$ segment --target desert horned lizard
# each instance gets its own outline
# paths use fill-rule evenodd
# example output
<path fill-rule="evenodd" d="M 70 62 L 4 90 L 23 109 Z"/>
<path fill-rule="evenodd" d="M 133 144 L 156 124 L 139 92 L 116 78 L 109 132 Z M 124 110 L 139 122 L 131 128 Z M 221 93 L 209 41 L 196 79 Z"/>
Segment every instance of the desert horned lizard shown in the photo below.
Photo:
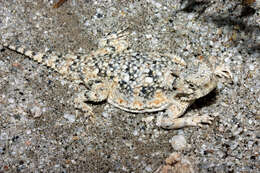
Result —
<path fill-rule="evenodd" d="M 56 71 L 69 80 L 76 84 L 81 84 L 83 89 L 74 100 L 75 107 L 87 112 L 90 111 L 90 107 L 85 103 L 90 102 L 97 102 L 106 101 L 118 108 L 128 112 L 137 113 L 153 112 L 165 110 L 168 116 L 158 116 L 157 121 L 157 125 L 169 129 L 174 129 L 189 126 L 202 126 L 202 123 L 211 123 L 213 118 L 207 115 L 180 118 L 185 112 L 188 107 L 197 99 L 208 94 L 216 87 L 219 76 L 230 77 L 231 74 L 229 70 L 224 68 L 218 68 L 214 71 L 209 64 L 201 60 L 194 61 L 189 63 L 177 56 L 172 54 L 162 54 L 151 52 L 149 53 L 134 51 L 130 48 L 127 40 L 128 32 L 119 32 L 117 33 L 110 33 L 107 37 L 100 40 L 99 45 L 99 49 L 87 55 L 81 56 L 67 55 L 63 57 L 55 55 L 49 55 L 42 53 L 37 53 L 20 46 L 15 46 L 8 44 L 3 44 L 3 47 L 13 50 L 49 67 Z"/>

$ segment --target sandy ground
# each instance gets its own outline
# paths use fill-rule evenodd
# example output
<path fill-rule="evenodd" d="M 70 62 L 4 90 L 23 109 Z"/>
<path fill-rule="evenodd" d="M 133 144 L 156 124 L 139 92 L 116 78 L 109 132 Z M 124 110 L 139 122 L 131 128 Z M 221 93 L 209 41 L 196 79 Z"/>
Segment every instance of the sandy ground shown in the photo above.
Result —
<path fill-rule="evenodd" d="M 177 166 L 164 160 L 173 152 L 178 153 L 178 158 L 175 154 L 173 160 L 177 158 L 184 160 L 186 164 L 179 164 L 174 171 L 191 172 L 260 172 L 260 70 L 259 66 L 260 52 L 260 4 L 258 0 L 254 3 L 247 1 L 224 1 L 217 0 L 205 1 L 155 0 L 137 1 L 69 0 L 57 9 L 51 8 L 56 1 L 45 0 L 41 1 L 26 0 L 14 1 L 0 1 L 0 30 L 1 44 L 5 42 L 23 46 L 38 52 L 55 51 L 64 54 L 69 53 L 79 55 L 85 54 L 97 48 L 98 39 L 104 37 L 107 33 L 116 31 L 128 27 L 131 34 L 130 41 L 134 49 L 143 51 L 169 52 L 178 54 L 187 60 L 194 58 L 204 58 L 210 61 L 213 65 L 224 64 L 230 67 L 233 77 L 233 83 L 219 83 L 217 89 L 205 97 L 195 102 L 185 114 L 187 116 L 208 114 L 214 117 L 213 124 L 202 128 L 186 128 L 178 130 L 164 130 L 156 126 L 155 122 L 156 116 L 162 113 L 136 114 L 127 113 L 106 103 L 91 105 L 95 115 L 91 117 L 84 114 L 71 105 L 71 99 L 75 93 L 75 86 L 51 69 L 37 63 L 18 53 L 5 49 L 1 49 L 0 58 L 0 172 L 89 172 L 93 173 L 134 172 L 148 172 L 163 171 L 162 165 Z M 188 164 L 191 169 L 184 169 Z"/>

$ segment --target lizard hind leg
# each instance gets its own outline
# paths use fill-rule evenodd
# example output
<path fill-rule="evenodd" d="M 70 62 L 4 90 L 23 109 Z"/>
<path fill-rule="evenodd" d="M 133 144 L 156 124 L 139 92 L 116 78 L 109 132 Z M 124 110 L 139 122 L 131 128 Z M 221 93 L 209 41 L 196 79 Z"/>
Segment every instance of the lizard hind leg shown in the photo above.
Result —
<path fill-rule="evenodd" d="M 181 116 L 185 113 L 186 110 L 192 102 L 179 102 L 179 104 L 176 100 L 176 103 L 169 107 L 166 112 L 168 115 L 168 117 L 159 116 L 157 119 L 157 125 L 165 129 L 177 129 L 185 127 L 189 127 L 196 126 L 202 127 L 203 123 L 206 123 L 211 124 L 213 118 L 207 115 L 199 116 L 186 117 L 178 118 Z"/>

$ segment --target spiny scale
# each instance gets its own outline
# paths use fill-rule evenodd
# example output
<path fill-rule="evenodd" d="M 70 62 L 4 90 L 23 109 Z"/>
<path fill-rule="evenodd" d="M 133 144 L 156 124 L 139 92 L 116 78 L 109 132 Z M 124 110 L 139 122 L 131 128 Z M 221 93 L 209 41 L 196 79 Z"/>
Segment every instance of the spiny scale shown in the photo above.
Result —
<path fill-rule="evenodd" d="M 65 76 L 71 78 L 73 75 L 73 79 L 79 79 L 77 72 L 78 66 L 79 68 L 80 61 L 83 57 L 72 55 L 58 56 L 56 55 L 48 55 L 43 53 L 39 53 L 32 51 L 20 46 L 16 46 L 5 43 L 6 44 L 2 45 L 8 49 L 15 51 L 30 58 L 39 63 L 43 64 L 52 69 Z M 70 74 L 69 76 L 67 75 Z"/>

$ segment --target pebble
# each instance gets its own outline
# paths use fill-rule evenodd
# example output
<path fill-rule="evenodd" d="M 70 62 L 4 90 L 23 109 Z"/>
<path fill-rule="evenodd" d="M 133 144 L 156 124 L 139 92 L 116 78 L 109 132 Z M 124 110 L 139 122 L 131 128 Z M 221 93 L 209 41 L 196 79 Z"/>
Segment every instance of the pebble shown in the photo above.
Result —
<path fill-rule="evenodd" d="M 251 64 L 250 63 L 249 68 L 252 72 L 253 71 L 255 67 L 253 66 L 255 65 Z"/>
<path fill-rule="evenodd" d="M 6 133 L 1 133 L 0 136 L 0 140 L 3 141 L 8 139 L 8 134 Z"/>
<path fill-rule="evenodd" d="M 256 7 L 257 0 L 250 6 L 257 11 L 253 14 L 242 18 L 244 29 L 229 24 L 238 17 L 235 14 L 238 1 L 214 1 L 198 17 L 197 9 L 204 7 L 203 3 L 198 5 L 192 13 L 181 10 L 180 6 L 186 7 L 191 1 L 180 2 L 174 1 L 150 0 L 147 4 L 140 1 L 131 1 L 121 4 L 116 1 L 94 1 L 90 3 L 73 0 L 54 10 L 50 6 L 52 1 L 47 1 L 43 5 L 34 3 L 30 5 L 24 1 L 17 1 L 13 3 L 6 1 L 1 1 L 0 14 L 0 36 L 3 41 L 10 41 L 40 50 L 48 47 L 55 52 L 57 47 L 62 54 L 70 51 L 74 53 L 80 52 L 76 47 L 82 47 L 87 54 L 104 34 L 122 29 L 129 24 L 130 32 L 129 38 L 138 50 L 152 51 L 165 53 L 171 51 L 187 59 L 200 54 L 207 59 L 212 56 L 216 57 L 213 66 L 223 63 L 231 66 L 235 76 L 233 84 L 218 85 L 215 93 L 203 100 L 211 102 L 200 105 L 196 104 L 201 110 L 191 109 L 188 114 L 200 110 L 204 113 L 216 113 L 220 114 L 208 128 L 184 128 L 182 134 L 172 137 L 176 131 L 157 128 L 148 128 L 140 122 L 143 114 L 133 114 L 130 119 L 126 112 L 113 108 L 109 109 L 109 114 L 98 113 L 96 122 L 110 120 L 114 123 L 87 123 L 81 116 L 78 120 L 74 109 L 67 113 L 59 107 L 45 115 L 36 119 L 30 115 L 31 102 L 38 98 L 50 105 L 53 101 L 51 90 L 67 92 L 66 88 L 55 84 L 49 87 L 39 87 L 33 84 L 42 84 L 48 74 L 41 70 L 41 66 L 26 59 L 22 56 L 10 51 L 1 51 L 0 72 L 0 107 L 0 124 L 4 127 L 0 131 L 0 137 L 4 142 L 0 149 L 2 165 L 1 172 L 9 167 L 9 172 L 32 170 L 38 172 L 48 167 L 50 172 L 64 171 L 70 169 L 74 159 L 78 167 L 85 168 L 86 172 L 101 172 L 105 170 L 116 172 L 149 172 L 157 169 L 158 163 L 164 162 L 165 166 L 163 170 L 170 172 L 167 168 L 176 172 L 178 166 L 180 171 L 184 172 L 183 155 L 173 155 L 165 162 L 167 152 L 173 150 L 168 147 L 169 138 L 173 144 L 174 150 L 187 147 L 187 139 L 191 139 L 192 152 L 184 153 L 194 160 L 193 164 L 199 166 L 199 172 L 259 172 L 259 146 L 255 141 L 260 139 L 259 123 L 260 115 L 257 109 L 260 100 L 257 96 L 259 86 L 259 53 L 255 49 L 260 39 L 258 29 L 260 24 L 259 11 Z M 67 135 L 74 135 L 78 128 L 82 128 L 85 133 L 76 133 L 80 138 L 85 139 L 72 142 L 66 139 Z M 122 137 L 137 146 L 137 149 L 125 147 Z M 22 62 L 23 70 L 13 69 L 11 62 Z M 18 142 L 7 143 L 15 135 L 19 135 Z M 26 169 L 20 169 L 20 160 L 25 160 Z M 57 101 L 68 102 L 59 94 L 53 96 L 58 97 Z M 41 157 L 37 161 L 29 156 L 33 153 Z M 56 15 L 52 12 L 64 11 L 66 15 Z M 65 24 L 72 32 L 62 32 Z M 44 112 L 44 108 L 40 105 L 35 111 Z M 24 146 L 31 152 L 19 152 Z M 68 159 L 72 162 L 63 165 L 59 164 Z M 31 146 L 25 146 L 25 141 L 33 142 Z M 156 117 L 154 112 L 146 121 Z M 56 25 L 57 16 L 62 25 Z M 20 96 L 18 89 L 24 92 L 24 96 Z M 126 75 L 125 79 L 128 83 L 131 79 Z M 70 125 L 77 120 L 77 126 Z M 54 71 L 51 76 L 59 76 Z M 160 154 L 153 157 L 154 151 Z M 64 156 L 64 152 L 68 153 L 69 158 Z M 17 107 L 23 110 L 17 113 Z M 68 84 L 61 80 L 61 85 Z M 89 164 L 94 169 L 86 168 Z M 37 72 L 31 68 L 32 63 Z M 140 16 L 144 11 L 148 14 Z M 49 76 L 52 81 L 57 79 Z M 62 114 L 56 116 L 56 111 Z M 57 128 L 56 124 L 63 126 Z M 147 125 L 153 126 L 153 122 Z M 236 33 L 232 34 L 234 28 Z M 202 147 L 204 152 L 200 152 Z"/>
<path fill-rule="evenodd" d="M 173 149 L 177 151 L 181 150 L 185 150 L 183 149 L 187 148 L 187 142 L 184 136 L 182 135 L 175 135 L 177 136 L 173 136 L 170 140 L 169 142 L 170 142 Z"/>
<path fill-rule="evenodd" d="M 164 165 L 160 167 L 154 172 L 157 173 L 195 173 L 196 168 L 192 163 L 189 158 L 185 157 L 179 153 L 175 152 L 172 152 L 169 157 L 165 159 L 165 165 Z"/>
<path fill-rule="evenodd" d="M 72 123 L 75 122 L 75 118 L 76 120 L 75 115 L 66 113 L 64 115 L 64 118 L 68 120 L 68 121 Z"/>
<path fill-rule="evenodd" d="M 32 112 L 34 117 L 36 118 L 41 116 L 43 112 L 43 110 L 38 106 L 34 106 L 31 108 L 31 112 Z"/>
<path fill-rule="evenodd" d="M 153 82 L 153 78 L 149 77 L 146 77 L 145 80 L 146 83 L 152 83 Z"/>

